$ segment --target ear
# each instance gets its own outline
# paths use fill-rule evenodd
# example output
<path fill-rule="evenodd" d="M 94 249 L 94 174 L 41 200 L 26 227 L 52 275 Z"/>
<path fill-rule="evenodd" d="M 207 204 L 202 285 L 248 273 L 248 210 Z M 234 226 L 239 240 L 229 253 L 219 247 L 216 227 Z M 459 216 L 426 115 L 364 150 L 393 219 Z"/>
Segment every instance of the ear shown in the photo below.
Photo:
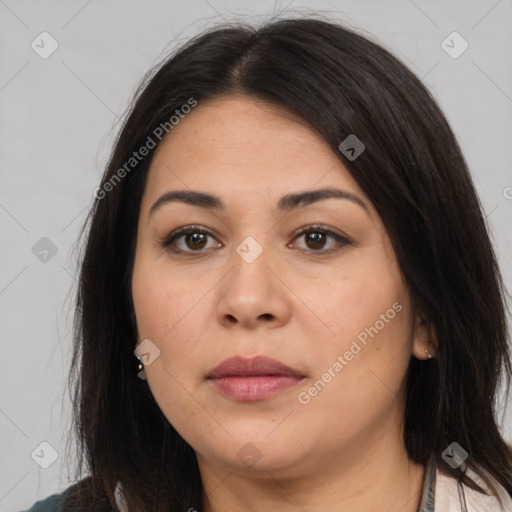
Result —
<path fill-rule="evenodd" d="M 414 320 L 413 342 L 412 353 L 413 356 L 420 360 L 427 360 L 436 357 L 438 350 L 438 339 L 434 329 L 431 323 L 423 313 L 416 313 Z"/>

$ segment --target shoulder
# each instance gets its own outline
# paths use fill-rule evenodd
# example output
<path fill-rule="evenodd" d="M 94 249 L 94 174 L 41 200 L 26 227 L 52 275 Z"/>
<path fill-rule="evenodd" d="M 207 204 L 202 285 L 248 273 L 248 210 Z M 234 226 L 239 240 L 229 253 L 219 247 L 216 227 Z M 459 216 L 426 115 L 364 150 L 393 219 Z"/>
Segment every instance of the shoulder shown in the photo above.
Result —
<path fill-rule="evenodd" d="M 112 512 L 114 509 L 109 505 L 108 500 L 105 495 L 100 495 L 92 491 L 90 476 L 70 486 L 61 493 L 51 495 L 43 500 L 37 502 L 29 509 L 23 512 L 86 512 L 90 511 L 99 512 Z M 85 507 L 78 503 L 88 503 Z"/>
<path fill-rule="evenodd" d="M 63 509 L 65 498 L 70 488 L 69 488 L 59 494 L 54 494 L 44 499 L 33 504 L 32 507 L 24 512 L 59 512 L 65 510 Z"/>
<path fill-rule="evenodd" d="M 435 498 L 435 510 L 442 512 L 461 512 L 461 510 L 465 510 L 461 505 L 465 504 L 467 512 L 487 512 L 492 510 L 494 512 L 507 512 L 512 511 L 512 498 L 502 486 L 496 482 L 494 482 L 499 492 L 498 496 L 491 494 L 485 495 L 463 484 L 459 484 L 458 480 L 437 470 L 436 475 Z M 489 490 L 484 482 L 476 475 L 472 473 L 471 476 L 484 489 Z"/>

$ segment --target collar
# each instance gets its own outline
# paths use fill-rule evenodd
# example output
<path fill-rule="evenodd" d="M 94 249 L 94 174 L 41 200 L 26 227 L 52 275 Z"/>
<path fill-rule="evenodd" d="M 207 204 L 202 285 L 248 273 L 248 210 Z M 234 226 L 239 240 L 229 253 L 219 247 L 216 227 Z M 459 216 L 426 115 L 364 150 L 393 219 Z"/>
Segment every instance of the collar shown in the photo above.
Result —
<path fill-rule="evenodd" d="M 418 512 L 434 512 L 435 496 L 436 474 L 436 467 L 435 460 L 433 455 L 431 455 L 425 469 L 423 480 L 422 493 L 419 507 Z"/>
<path fill-rule="evenodd" d="M 120 512 L 129 512 L 124 497 L 122 490 L 122 486 L 120 481 L 118 481 L 115 488 L 115 497 L 117 509 Z"/>
<path fill-rule="evenodd" d="M 419 507 L 418 512 L 435 512 L 434 508 L 435 504 L 435 494 L 437 470 L 434 456 L 431 455 L 425 468 L 424 478 L 423 476 L 422 494 Z M 121 483 L 118 481 L 115 490 L 115 495 L 117 507 L 120 512 L 129 512 L 123 496 Z M 457 490 L 462 512 L 467 512 L 467 507 L 462 484 L 458 482 Z M 510 496 L 504 494 L 507 500 L 510 500 Z M 512 504 L 512 501 L 505 501 L 508 503 Z"/>

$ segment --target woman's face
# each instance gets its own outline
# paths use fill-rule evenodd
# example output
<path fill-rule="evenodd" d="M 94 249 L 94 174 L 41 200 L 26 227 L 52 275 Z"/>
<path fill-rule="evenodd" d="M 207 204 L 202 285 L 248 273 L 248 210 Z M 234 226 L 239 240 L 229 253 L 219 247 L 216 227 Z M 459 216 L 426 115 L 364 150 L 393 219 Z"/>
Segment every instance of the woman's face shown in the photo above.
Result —
<path fill-rule="evenodd" d="M 411 354 L 424 359 L 426 331 L 414 313 L 390 241 L 375 209 L 336 155 L 315 131 L 278 108 L 245 96 L 200 103 L 164 138 L 153 159 L 141 206 L 132 288 L 139 343 L 145 354 L 147 383 L 166 418 L 197 453 L 199 463 L 233 471 L 296 475 L 343 459 L 357 461 L 363 452 L 391 449 L 382 439 L 400 440 L 404 410 L 405 376 Z M 209 197 L 189 196 L 191 200 L 163 200 L 150 211 L 163 195 L 177 191 L 205 194 Z M 163 242 L 179 228 L 195 225 L 164 248 Z M 287 368 L 264 361 L 250 362 L 256 355 L 274 359 Z M 215 371 L 219 364 L 232 357 L 243 358 Z M 323 189 L 339 190 L 337 198 L 333 193 L 316 194 Z M 302 201 L 294 196 L 306 194 Z"/>

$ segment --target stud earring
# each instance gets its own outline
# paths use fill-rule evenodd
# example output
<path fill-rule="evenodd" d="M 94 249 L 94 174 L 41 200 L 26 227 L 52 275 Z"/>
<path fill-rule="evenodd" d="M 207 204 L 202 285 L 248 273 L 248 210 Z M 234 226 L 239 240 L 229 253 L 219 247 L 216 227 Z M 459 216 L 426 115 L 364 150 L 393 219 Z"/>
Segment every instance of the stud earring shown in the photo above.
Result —
<path fill-rule="evenodd" d="M 425 353 L 429 354 L 428 355 L 428 359 L 431 359 L 433 357 L 432 354 L 430 354 L 428 349 L 425 349 Z M 426 345 L 430 345 L 430 340 L 425 341 Z"/>
<path fill-rule="evenodd" d="M 138 361 L 138 368 L 137 377 L 142 380 L 146 380 L 146 376 L 144 367 L 143 363 L 139 360 Z"/>

